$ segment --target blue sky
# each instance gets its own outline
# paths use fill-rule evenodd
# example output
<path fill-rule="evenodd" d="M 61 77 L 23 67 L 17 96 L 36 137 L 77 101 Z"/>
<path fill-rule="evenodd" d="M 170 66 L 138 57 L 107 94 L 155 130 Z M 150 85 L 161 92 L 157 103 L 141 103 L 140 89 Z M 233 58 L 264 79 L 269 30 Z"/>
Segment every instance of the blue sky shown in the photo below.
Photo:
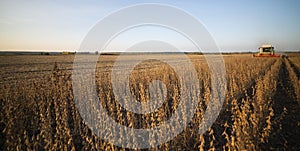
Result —
<path fill-rule="evenodd" d="M 81 42 L 90 29 L 105 16 L 121 8 L 136 4 L 147 3 L 158 3 L 171 5 L 183 9 L 201 21 L 212 35 L 220 49 L 240 51 L 256 50 L 259 45 L 266 43 L 273 44 L 279 50 L 300 50 L 300 1 L 294 0 L 251 0 L 205 1 L 109 1 L 88 1 L 30 0 L 26 1 L 20 0 L 1 0 L 0 5 L 0 50 L 75 50 L 79 48 Z M 119 46 L 126 41 L 120 40 L 121 41 L 113 44 Z M 175 39 L 181 40 L 181 38 L 175 36 Z M 132 37 L 136 36 L 133 31 Z M 147 30 L 142 31 L 147 33 Z"/>

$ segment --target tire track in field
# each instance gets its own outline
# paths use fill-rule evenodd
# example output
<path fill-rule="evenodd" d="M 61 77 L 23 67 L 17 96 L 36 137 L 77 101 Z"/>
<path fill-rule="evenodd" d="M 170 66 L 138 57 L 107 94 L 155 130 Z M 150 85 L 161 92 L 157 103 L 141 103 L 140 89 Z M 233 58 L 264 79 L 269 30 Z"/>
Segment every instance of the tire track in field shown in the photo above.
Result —
<path fill-rule="evenodd" d="M 300 76 L 300 69 L 298 69 L 298 67 L 289 59 L 287 59 L 288 63 L 289 63 L 293 70 L 293 72 L 295 72 L 299 80 Z"/>
<path fill-rule="evenodd" d="M 300 148 L 299 139 L 300 141 L 300 115 L 299 117 L 300 110 L 300 106 L 298 105 L 297 98 L 295 95 L 293 84 L 290 78 L 288 69 L 287 68 L 287 61 L 282 60 L 282 64 L 280 68 L 278 80 L 277 88 L 274 98 L 273 96 L 274 103 L 273 101 L 274 116 L 272 120 L 272 131 L 269 137 L 268 142 L 262 146 L 262 150 L 296 150 Z"/>

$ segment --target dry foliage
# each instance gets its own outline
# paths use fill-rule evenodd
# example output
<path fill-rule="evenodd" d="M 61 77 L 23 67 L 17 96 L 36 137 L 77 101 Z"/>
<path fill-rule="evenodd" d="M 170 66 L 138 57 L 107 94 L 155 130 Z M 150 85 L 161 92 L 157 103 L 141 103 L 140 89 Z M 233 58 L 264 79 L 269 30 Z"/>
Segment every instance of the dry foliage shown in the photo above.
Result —
<path fill-rule="evenodd" d="M 287 79 L 291 81 L 291 95 L 298 99 L 292 100 L 298 103 L 300 91 L 299 71 L 300 59 L 295 57 L 290 60 L 285 58 L 252 58 L 248 55 L 224 56 L 227 75 L 227 92 L 223 107 L 217 120 L 205 134 L 198 135 L 198 127 L 206 107 L 210 100 L 211 88 L 209 69 L 203 56 L 189 55 L 191 60 L 198 74 L 201 96 L 192 99 L 199 100 L 199 105 L 194 117 L 186 129 L 172 140 L 149 150 L 244 150 L 277 149 L 296 149 L 299 145 L 288 142 L 274 147 L 274 137 L 282 131 L 275 131 L 288 115 L 289 107 L 277 112 L 278 91 L 284 91 L 279 85 L 285 69 L 289 72 Z M 0 113 L 1 111 L 0 127 L 1 133 L 0 150 L 125 150 L 101 139 L 95 135 L 83 121 L 75 105 L 73 98 L 71 73 L 73 56 L 16 56 L 2 57 L 1 66 Z M 139 101 L 149 101 L 149 84 L 154 80 L 161 80 L 168 89 L 164 104 L 159 109 L 152 113 L 142 115 L 127 111 L 116 102 L 110 81 L 112 67 L 117 56 L 101 56 L 97 66 L 96 79 L 97 90 L 102 106 L 106 109 L 109 116 L 119 123 L 132 128 L 146 128 L 155 127 L 171 117 L 177 107 L 180 96 L 180 79 L 171 67 L 159 61 L 151 60 L 145 61 L 136 66 L 130 76 L 129 82 L 132 95 Z M 180 65 L 180 59 L 175 55 L 170 57 Z M 180 72 L 184 74 L 191 69 L 187 68 Z M 124 60 L 124 65 L 130 60 Z M 295 110 L 299 111 L 299 105 Z M 162 91 L 160 98 L 164 95 Z M 87 93 L 82 91 L 83 95 Z"/>

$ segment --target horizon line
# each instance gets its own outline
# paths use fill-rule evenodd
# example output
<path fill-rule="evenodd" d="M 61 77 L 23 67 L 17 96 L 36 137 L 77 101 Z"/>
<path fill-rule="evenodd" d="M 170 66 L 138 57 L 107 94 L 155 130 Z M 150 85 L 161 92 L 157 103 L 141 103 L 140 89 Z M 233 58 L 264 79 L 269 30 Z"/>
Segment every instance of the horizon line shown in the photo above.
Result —
<path fill-rule="evenodd" d="M 0 49 L 0 52 L 11 52 L 9 53 L 18 52 L 28 52 L 28 53 L 32 52 L 43 53 L 41 52 L 57 53 L 61 52 L 86 53 L 123 53 L 127 51 L 117 51 L 109 50 L 103 51 L 101 52 L 100 50 L 96 51 L 80 51 L 72 49 L 33 49 L 23 49 L 25 50 L 20 49 L 12 50 Z M 197 50 L 181 50 L 180 52 L 186 53 L 184 52 L 191 53 L 212 53 L 223 52 L 228 53 L 232 52 L 233 53 L 237 53 L 242 52 L 240 53 L 251 52 L 256 52 L 259 50 L 227 50 L 223 49 L 225 50 L 212 50 L 209 52 L 206 51 L 204 52 Z M 179 52 L 170 50 L 162 51 L 161 50 L 157 51 L 140 51 L 136 50 L 134 51 L 126 52 L 129 53 L 136 53 L 134 52 L 141 53 L 164 53 L 168 52 L 173 53 Z M 300 48 L 299 50 L 274 50 L 277 52 L 300 52 Z"/>

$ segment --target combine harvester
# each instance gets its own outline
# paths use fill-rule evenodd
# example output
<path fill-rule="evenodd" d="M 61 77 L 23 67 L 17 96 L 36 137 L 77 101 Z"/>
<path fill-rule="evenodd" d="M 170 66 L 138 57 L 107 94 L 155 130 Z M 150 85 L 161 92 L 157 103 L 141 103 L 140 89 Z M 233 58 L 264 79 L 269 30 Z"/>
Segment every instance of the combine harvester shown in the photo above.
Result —
<path fill-rule="evenodd" d="M 261 45 L 263 46 L 259 47 L 259 52 L 257 54 L 253 54 L 253 57 L 281 57 L 281 55 L 279 54 L 274 54 L 274 47 L 271 45 Z"/>

